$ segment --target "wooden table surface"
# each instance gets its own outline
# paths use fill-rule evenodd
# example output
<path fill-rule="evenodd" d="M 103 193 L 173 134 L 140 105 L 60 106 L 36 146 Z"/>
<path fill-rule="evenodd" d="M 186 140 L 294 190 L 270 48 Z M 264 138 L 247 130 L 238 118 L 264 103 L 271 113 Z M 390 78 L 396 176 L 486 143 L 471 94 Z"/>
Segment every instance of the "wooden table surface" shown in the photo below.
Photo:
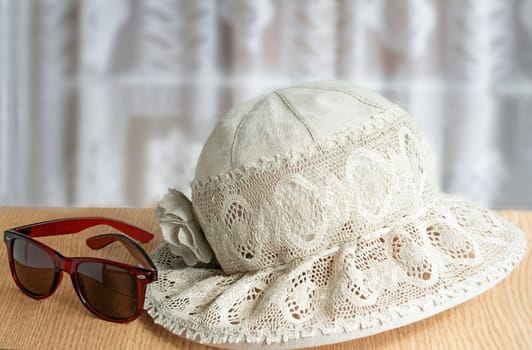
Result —
<path fill-rule="evenodd" d="M 145 313 L 136 321 L 126 324 L 118 324 L 99 320 L 84 308 L 75 294 L 69 278 L 64 278 L 57 291 L 50 298 L 37 301 L 22 294 L 15 285 L 10 274 L 5 248 L 1 248 L 0 256 L 0 348 L 31 349 L 185 349 L 196 350 L 212 348 L 190 342 L 176 336 L 152 322 L 151 318 Z M 314 348 L 318 350 L 396 349 L 532 349 L 532 266 L 529 243 L 526 258 L 509 277 L 492 289 L 472 300 L 428 319 L 394 330 L 349 342 Z M 153 209 L 110 209 L 106 208 L 84 209 L 0 208 L 0 228 L 2 232 L 9 228 L 44 220 L 77 216 L 105 216 L 125 221 L 155 233 L 157 238 L 144 246 L 149 252 L 162 241 L 159 228 L 153 214 Z M 38 238 L 67 256 L 100 256 L 128 262 L 129 256 L 121 245 L 112 245 L 97 252 L 93 251 L 84 244 L 85 239 L 96 233 L 113 232 L 109 227 L 102 226 L 74 235 Z M 505 211 L 499 214 L 517 224 L 532 239 L 532 212 Z"/>

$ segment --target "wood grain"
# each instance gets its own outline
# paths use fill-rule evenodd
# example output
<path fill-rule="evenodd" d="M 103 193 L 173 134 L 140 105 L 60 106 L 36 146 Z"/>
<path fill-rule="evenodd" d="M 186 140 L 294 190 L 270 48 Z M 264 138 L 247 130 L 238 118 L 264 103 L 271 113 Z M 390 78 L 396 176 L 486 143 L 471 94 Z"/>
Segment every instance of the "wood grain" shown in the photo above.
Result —
<path fill-rule="evenodd" d="M 117 324 L 99 320 L 86 310 L 79 301 L 68 278 L 64 278 L 56 293 L 48 299 L 37 301 L 27 297 L 18 290 L 10 276 L 5 247 L 0 252 L 0 348 L 33 349 L 145 349 L 159 349 L 199 350 L 212 348 L 187 341 L 154 324 L 149 316 L 144 314 L 136 321 L 126 324 Z M 478 297 L 459 306 L 428 319 L 394 330 L 349 342 L 314 348 L 320 350 L 391 349 L 532 349 L 532 265 L 529 245 L 525 259 L 509 277 L 495 287 Z M 0 208 L 0 229 L 4 230 L 16 226 L 48 219 L 77 216 L 106 216 L 126 221 L 156 233 L 157 238 L 144 247 L 149 251 L 161 242 L 160 232 L 151 209 L 99 208 L 82 209 Z M 41 240 L 68 256 L 99 256 L 126 261 L 130 258 L 122 247 L 112 245 L 99 252 L 91 251 L 84 243 L 85 239 L 96 233 L 106 233 L 106 227 L 88 230 L 76 235 L 56 237 L 45 237 Z M 505 211 L 500 214 L 514 223 L 527 233 L 530 242 L 532 235 L 532 212 Z"/>

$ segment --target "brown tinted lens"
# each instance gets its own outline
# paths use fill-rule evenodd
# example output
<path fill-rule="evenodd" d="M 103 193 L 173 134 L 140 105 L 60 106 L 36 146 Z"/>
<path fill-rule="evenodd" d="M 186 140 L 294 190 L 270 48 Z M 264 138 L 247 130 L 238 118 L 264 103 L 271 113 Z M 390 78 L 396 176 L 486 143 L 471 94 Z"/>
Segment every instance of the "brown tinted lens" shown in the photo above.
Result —
<path fill-rule="evenodd" d="M 13 243 L 13 259 L 15 274 L 19 282 L 26 290 L 35 295 L 40 296 L 48 294 L 52 290 L 56 273 L 55 265 L 51 256 L 44 250 L 37 245 L 26 239 L 16 238 Z"/>
<path fill-rule="evenodd" d="M 93 262 L 85 262 L 78 265 L 77 269 L 79 284 L 82 295 L 89 305 L 98 312 L 115 319 L 125 319 L 135 315 L 137 308 L 138 301 L 136 277 L 128 271 L 120 267 L 108 264 Z"/>

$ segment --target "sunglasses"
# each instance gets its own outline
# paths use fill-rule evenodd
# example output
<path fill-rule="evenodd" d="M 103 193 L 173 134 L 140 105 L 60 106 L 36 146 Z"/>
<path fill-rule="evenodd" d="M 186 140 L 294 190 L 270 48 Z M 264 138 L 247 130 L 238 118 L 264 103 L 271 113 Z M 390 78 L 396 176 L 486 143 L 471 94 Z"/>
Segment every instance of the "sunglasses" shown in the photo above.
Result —
<path fill-rule="evenodd" d="M 85 218 L 71 218 L 47 221 L 10 229 L 4 231 L 4 240 L 7 246 L 9 264 L 14 281 L 24 294 L 35 299 L 47 298 L 54 293 L 62 279 L 63 271 L 70 275 L 74 289 L 82 303 L 88 310 L 101 319 L 114 322 L 128 322 L 137 318 L 142 313 L 146 286 L 157 278 L 157 271 L 155 265 L 143 249 L 131 237 L 141 242 L 147 242 L 153 238 L 152 234 L 141 229 L 123 222 L 105 218 L 87 217 Z M 139 263 L 141 267 L 105 259 L 88 257 L 66 257 L 44 244 L 32 238 L 75 233 L 97 225 L 108 225 L 124 233 L 130 237 L 115 233 L 98 235 L 87 239 L 86 244 L 93 249 L 100 249 L 114 242 L 120 242 Z"/>

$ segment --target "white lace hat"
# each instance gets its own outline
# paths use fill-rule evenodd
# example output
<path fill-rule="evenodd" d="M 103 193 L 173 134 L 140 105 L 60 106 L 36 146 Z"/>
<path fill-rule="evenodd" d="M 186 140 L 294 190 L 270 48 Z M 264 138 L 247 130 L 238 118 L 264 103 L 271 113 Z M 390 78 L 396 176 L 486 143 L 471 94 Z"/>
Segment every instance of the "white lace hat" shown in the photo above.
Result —
<path fill-rule="evenodd" d="M 426 141 L 405 111 L 378 95 L 340 82 L 319 82 L 278 90 L 236 107 L 221 119 L 203 148 L 192 184 L 192 201 L 173 189 L 162 199 L 157 210 L 166 243 L 151 254 L 159 269 L 159 280 L 149 285 L 146 303 L 149 314 L 160 324 L 176 334 L 195 341 L 220 347 L 247 349 L 265 347 L 285 349 L 334 343 L 370 335 L 420 320 L 470 299 L 501 281 L 525 255 L 526 239 L 522 232 L 490 211 L 468 201 L 440 192 L 436 183 L 431 152 Z"/>

